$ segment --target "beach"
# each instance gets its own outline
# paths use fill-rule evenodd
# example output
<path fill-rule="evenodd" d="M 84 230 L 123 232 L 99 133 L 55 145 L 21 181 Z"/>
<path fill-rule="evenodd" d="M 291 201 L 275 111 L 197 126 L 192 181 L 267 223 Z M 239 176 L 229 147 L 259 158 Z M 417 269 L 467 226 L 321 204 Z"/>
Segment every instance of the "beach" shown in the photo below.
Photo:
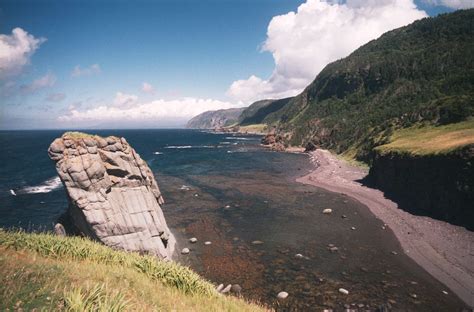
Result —
<path fill-rule="evenodd" d="M 369 208 L 371 212 L 385 224 L 385 228 L 392 230 L 399 242 L 405 254 L 426 270 L 430 274 L 445 285 L 470 306 L 474 307 L 474 233 L 461 227 L 427 217 L 413 215 L 403 210 L 399 209 L 396 203 L 385 198 L 382 191 L 362 185 L 359 181 L 367 175 L 368 170 L 349 164 L 333 155 L 329 151 L 319 149 L 310 153 L 315 169 L 305 176 L 297 178 L 297 182 L 316 186 L 334 192 L 344 194 L 358 201 Z"/>

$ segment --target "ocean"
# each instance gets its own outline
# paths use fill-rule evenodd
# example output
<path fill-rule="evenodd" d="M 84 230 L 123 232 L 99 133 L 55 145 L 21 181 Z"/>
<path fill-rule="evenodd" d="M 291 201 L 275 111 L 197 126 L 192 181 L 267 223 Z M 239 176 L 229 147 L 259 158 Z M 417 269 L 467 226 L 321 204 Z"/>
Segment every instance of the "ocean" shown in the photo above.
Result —
<path fill-rule="evenodd" d="M 261 302 L 279 310 L 307 310 L 329 308 L 342 310 L 346 304 L 354 308 L 373 310 L 382 306 L 401 310 L 432 311 L 453 311 L 464 306 L 455 295 L 442 295 L 446 287 L 437 281 L 405 255 L 390 229 L 382 230 L 383 223 L 372 215 L 366 207 L 349 197 L 295 182 L 295 178 L 306 174 L 312 167 L 307 155 L 273 152 L 259 146 L 260 136 L 223 134 L 195 130 L 165 129 L 159 130 L 89 130 L 85 132 L 106 136 L 110 135 L 123 136 L 148 164 L 154 173 L 165 200 L 162 208 L 168 223 L 178 241 L 178 250 L 187 246 L 192 252 L 187 256 L 177 255 L 176 260 L 190 267 L 215 284 L 240 284 L 244 298 Z M 54 164 L 47 156 L 47 147 L 62 131 L 0 131 L 0 228 L 22 228 L 28 231 L 50 231 L 56 220 L 68 208 L 64 189 L 56 174 Z M 276 301 L 276 293 L 286 291 L 291 295 L 283 302 Z M 331 216 L 322 214 L 322 210 L 328 208 L 334 210 Z M 198 243 L 188 244 L 189 237 L 197 237 Z M 338 293 L 339 288 L 348 289 L 349 295 Z M 204 246 L 203 241 L 211 241 L 212 245 Z"/>

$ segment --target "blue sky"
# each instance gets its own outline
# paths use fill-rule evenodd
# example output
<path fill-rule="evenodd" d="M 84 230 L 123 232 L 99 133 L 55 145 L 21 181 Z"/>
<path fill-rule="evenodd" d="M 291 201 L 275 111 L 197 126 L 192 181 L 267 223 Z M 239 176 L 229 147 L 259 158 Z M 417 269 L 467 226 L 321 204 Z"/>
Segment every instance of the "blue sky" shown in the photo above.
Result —
<path fill-rule="evenodd" d="M 0 47 L 0 62 L 7 64 L 0 68 L 0 128 L 72 128 L 95 127 L 179 127 L 193 115 L 208 109 L 244 106 L 259 98 L 293 95 L 300 91 L 328 62 L 346 55 L 355 48 L 386 31 L 409 23 L 425 14 L 431 16 L 456 9 L 436 4 L 450 5 L 450 1 L 417 0 L 412 7 L 411 0 L 381 0 L 373 6 L 379 13 L 367 12 L 370 0 L 361 5 L 359 0 L 337 1 L 321 4 L 320 0 L 300 1 L 257 0 L 173 1 L 9 1 L 1 0 L 0 5 L 0 32 L 3 43 Z M 359 14 L 379 25 L 377 14 L 395 11 L 393 20 L 373 32 L 364 25 L 345 25 L 346 29 L 358 29 L 367 36 L 343 46 L 331 32 L 336 30 L 324 18 L 331 11 L 343 21 L 347 14 L 356 18 Z M 12 31 L 19 27 L 29 38 L 27 43 L 15 42 Z M 306 32 L 305 23 L 320 22 L 317 30 Z M 319 48 L 328 46 L 336 52 L 322 56 Z M 25 43 L 30 50 L 21 54 L 16 44 L 25 48 Z M 301 34 L 301 39 L 295 39 L 295 34 Z M 293 26 L 287 26 L 289 19 Z"/>

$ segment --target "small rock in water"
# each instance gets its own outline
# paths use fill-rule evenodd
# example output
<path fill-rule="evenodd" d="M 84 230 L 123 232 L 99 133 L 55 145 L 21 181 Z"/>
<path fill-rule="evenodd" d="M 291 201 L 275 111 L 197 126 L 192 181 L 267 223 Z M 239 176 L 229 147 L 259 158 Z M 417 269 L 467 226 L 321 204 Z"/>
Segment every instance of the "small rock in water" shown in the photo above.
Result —
<path fill-rule="evenodd" d="M 295 255 L 295 258 L 300 259 L 304 258 L 304 256 L 303 255 L 298 253 L 298 254 Z"/>
<path fill-rule="evenodd" d="M 348 217 L 347 216 L 343 214 L 343 215 L 340 217 L 344 219 Z"/>
<path fill-rule="evenodd" d="M 230 283 L 229 285 L 228 285 L 223 289 L 221 291 L 222 294 L 227 293 L 231 290 L 232 286 Z"/>
<path fill-rule="evenodd" d="M 216 289 L 216 291 L 220 293 L 224 287 L 224 284 L 219 284 Z"/>
<path fill-rule="evenodd" d="M 192 243 L 196 243 L 198 241 L 197 238 L 193 237 L 188 240 Z"/>
<path fill-rule="evenodd" d="M 327 246 L 330 248 L 336 246 L 333 244 L 328 244 Z"/>
<path fill-rule="evenodd" d="M 410 284 L 415 285 L 419 284 L 415 281 L 410 281 Z"/>
<path fill-rule="evenodd" d="M 391 254 L 395 255 L 399 254 L 395 251 L 392 251 Z"/>
<path fill-rule="evenodd" d="M 356 230 L 356 227 L 351 227 L 351 230 Z"/>
<path fill-rule="evenodd" d="M 255 245 L 260 245 L 264 243 L 265 242 L 258 240 L 252 241 L 252 244 Z"/>
<path fill-rule="evenodd" d="M 349 293 L 349 291 L 343 288 L 339 288 L 339 290 L 338 291 L 343 294 L 348 295 Z"/>
<path fill-rule="evenodd" d="M 234 284 L 233 286 L 232 284 L 231 291 L 235 293 L 240 293 L 242 291 L 242 287 L 238 284 Z"/>
<path fill-rule="evenodd" d="M 209 245 L 213 244 L 209 241 L 206 241 L 205 243 L 204 241 L 204 245 Z"/>
<path fill-rule="evenodd" d="M 448 292 L 444 290 L 441 292 L 446 295 L 448 295 Z"/>
<path fill-rule="evenodd" d="M 233 237 L 233 241 L 238 241 L 240 239 L 237 237 Z"/>
<path fill-rule="evenodd" d="M 366 305 L 362 304 L 357 304 L 357 305 L 358 308 L 362 308 Z"/>
<path fill-rule="evenodd" d="M 227 205 L 223 208 L 228 209 L 232 206 L 228 205 Z"/>
<path fill-rule="evenodd" d="M 415 294 L 410 294 L 410 298 L 411 296 L 412 298 L 417 299 L 417 295 Z"/>
<path fill-rule="evenodd" d="M 190 250 L 187 248 L 183 248 L 181 252 L 183 254 L 189 254 Z"/>
<path fill-rule="evenodd" d="M 194 194 L 195 197 L 199 197 L 199 194 L 195 193 L 197 194 Z"/>
<path fill-rule="evenodd" d="M 287 292 L 283 291 L 281 292 L 279 292 L 277 296 L 278 299 L 285 299 L 287 298 L 289 294 Z"/>
<path fill-rule="evenodd" d="M 64 236 L 63 237 L 67 235 L 66 232 L 65 228 L 64 227 L 61 223 L 57 223 L 54 227 L 54 231 L 56 235 L 60 236 Z"/>
<path fill-rule="evenodd" d="M 331 247 L 328 249 L 332 252 L 337 252 L 338 251 L 338 247 Z"/>
<path fill-rule="evenodd" d="M 331 214 L 332 213 L 332 209 L 326 208 L 328 209 L 324 209 L 323 212 L 323 214 Z"/>

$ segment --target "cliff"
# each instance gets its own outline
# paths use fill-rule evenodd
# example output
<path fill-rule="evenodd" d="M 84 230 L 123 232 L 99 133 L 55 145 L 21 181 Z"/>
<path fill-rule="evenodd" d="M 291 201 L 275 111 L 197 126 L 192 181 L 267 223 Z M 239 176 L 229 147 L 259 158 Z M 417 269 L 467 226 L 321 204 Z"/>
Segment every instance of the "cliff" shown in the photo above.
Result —
<path fill-rule="evenodd" d="M 474 144 L 445 155 L 411 155 L 392 151 L 387 153 L 376 152 L 369 175 L 369 181 L 384 192 L 386 197 L 396 201 L 401 208 L 414 214 L 427 216 L 463 226 L 472 231 L 474 230 Z"/>
<path fill-rule="evenodd" d="M 67 132 L 60 138 L 54 140 L 50 146 L 48 151 L 50 158 L 56 162 L 56 170 L 66 190 L 69 201 L 69 206 L 67 214 L 70 225 L 67 230 L 90 237 L 114 248 L 152 254 L 163 259 L 171 259 L 175 248 L 175 239 L 168 227 L 160 206 L 164 201 L 152 172 L 148 166 L 128 143 L 125 139 L 111 136 L 105 138 L 79 133 Z"/>
<path fill-rule="evenodd" d="M 213 111 L 207 111 L 194 117 L 187 122 L 186 128 L 197 129 L 214 129 L 226 127 L 231 125 L 237 123 L 238 119 L 244 108 L 233 108 L 229 109 L 225 109 Z"/>
<path fill-rule="evenodd" d="M 398 131 L 391 136 L 390 143 L 377 147 L 374 151 L 372 164 L 367 181 L 371 184 L 384 191 L 386 197 L 393 199 L 402 208 L 415 214 L 425 215 L 463 226 L 474 231 L 474 119 L 464 122 L 438 127 L 431 127 L 411 128 Z"/>

